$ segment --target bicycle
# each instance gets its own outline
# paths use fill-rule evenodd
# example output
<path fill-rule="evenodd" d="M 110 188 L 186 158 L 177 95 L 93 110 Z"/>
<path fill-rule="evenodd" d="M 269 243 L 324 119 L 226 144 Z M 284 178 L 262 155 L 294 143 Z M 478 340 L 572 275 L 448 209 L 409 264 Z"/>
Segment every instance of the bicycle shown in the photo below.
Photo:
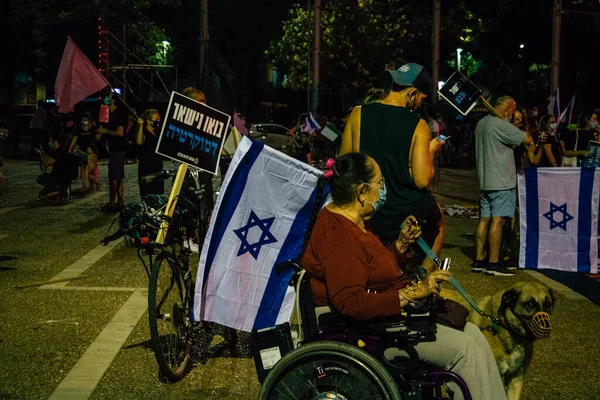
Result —
<path fill-rule="evenodd" d="M 164 377 L 173 382 L 181 380 L 187 372 L 191 356 L 193 323 L 192 319 L 193 297 L 195 285 L 190 259 L 193 252 L 191 248 L 198 244 L 198 252 L 208 228 L 212 208 L 205 197 L 206 191 L 199 171 L 194 169 L 188 172 L 173 217 L 167 217 L 164 213 L 167 203 L 166 196 L 148 195 L 142 203 L 135 203 L 126 207 L 117 218 L 121 227 L 115 234 L 105 237 L 101 243 L 105 244 L 125 235 L 127 244 L 137 248 L 138 257 L 145 269 L 149 279 L 148 300 L 148 313 L 152 347 L 161 373 Z M 149 183 L 174 177 L 178 169 L 172 169 L 144 177 L 142 181 Z M 155 240 L 163 220 L 168 221 L 168 228 L 165 240 L 161 246 Z M 237 342 L 237 333 L 233 330 L 225 330 L 225 338 L 233 347 Z M 212 330 L 208 324 L 202 324 L 204 330 L 210 334 Z"/>

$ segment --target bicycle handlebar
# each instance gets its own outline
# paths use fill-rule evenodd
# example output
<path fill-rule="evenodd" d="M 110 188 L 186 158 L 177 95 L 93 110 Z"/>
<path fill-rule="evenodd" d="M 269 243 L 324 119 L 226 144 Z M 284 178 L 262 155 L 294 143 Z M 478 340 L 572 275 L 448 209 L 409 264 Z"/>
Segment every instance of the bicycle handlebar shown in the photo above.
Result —
<path fill-rule="evenodd" d="M 142 178 L 142 182 L 146 184 L 148 184 L 152 183 L 156 181 L 165 180 L 171 177 L 173 177 L 177 174 L 177 170 L 175 169 L 171 169 L 173 170 L 164 170 L 160 172 L 152 174 L 147 175 L 143 177 Z"/>

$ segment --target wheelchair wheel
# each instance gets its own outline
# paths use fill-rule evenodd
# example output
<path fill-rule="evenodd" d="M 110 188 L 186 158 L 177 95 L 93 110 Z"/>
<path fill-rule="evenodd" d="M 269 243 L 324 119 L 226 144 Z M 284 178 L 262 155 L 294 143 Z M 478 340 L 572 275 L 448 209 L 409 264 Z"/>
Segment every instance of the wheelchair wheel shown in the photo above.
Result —
<path fill-rule="evenodd" d="M 397 386 L 394 380 L 381 364 L 373 357 L 359 348 L 340 342 L 314 342 L 300 347 L 289 353 L 277 362 L 266 378 L 262 386 L 259 398 L 261 400 L 283 399 L 306 400 L 332 399 L 343 400 L 359 400 L 366 399 L 397 400 L 401 399 Z"/>
<path fill-rule="evenodd" d="M 184 279 L 180 272 L 179 264 L 171 253 L 161 252 L 154 261 L 150 278 L 148 296 L 148 313 L 152 347 L 160 370 L 165 377 L 171 381 L 178 381 L 184 377 L 190 359 L 192 340 L 192 330 L 191 311 L 187 297 L 189 293 Z"/>

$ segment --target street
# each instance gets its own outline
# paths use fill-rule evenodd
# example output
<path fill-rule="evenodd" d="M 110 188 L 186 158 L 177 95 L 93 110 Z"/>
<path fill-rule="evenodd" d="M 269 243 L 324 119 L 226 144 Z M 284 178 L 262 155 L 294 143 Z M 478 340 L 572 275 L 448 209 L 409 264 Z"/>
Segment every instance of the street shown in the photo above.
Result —
<path fill-rule="evenodd" d="M 108 201 L 106 160 L 101 163 L 101 177 L 105 186 L 99 191 L 67 202 L 45 203 L 36 200 L 41 187 L 34 181 L 40 170 L 37 161 L 5 159 L 4 172 L 6 180 L 0 187 L 0 257 L 16 257 L 12 260 L 0 261 L 0 399 L 232 399 L 255 399 L 260 387 L 251 356 L 249 334 L 241 334 L 236 353 L 222 343 L 217 329 L 214 337 L 207 337 L 202 328 L 197 326 L 191 370 L 183 380 L 175 384 L 162 382 L 150 344 L 147 309 L 147 275 L 133 248 L 127 248 L 121 239 L 103 248 L 100 243 L 115 215 L 100 213 L 100 206 Z M 557 295 L 556 307 L 552 316 L 552 336 L 536 343 L 532 364 L 525 378 L 523 399 L 600 399 L 600 339 L 600 308 L 584 296 L 550 280 Z M 444 256 L 452 258 L 452 273 L 475 299 L 508 288 L 515 282 L 545 279 L 541 274 L 519 270 L 514 277 L 487 276 L 470 272 L 470 259 L 474 254 L 474 240 L 468 235 L 475 231 L 477 219 L 446 216 L 447 222 Z M 441 205 L 476 206 L 478 186 L 474 170 L 442 169 L 439 198 Z M 139 201 L 136 164 L 126 165 L 125 202 Z M 74 280 L 19 289 L 15 286 L 65 278 L 80 277 Z M 73 186 L 77 190 L 82 183 L 76 182 Z M 197 257 L 191 262 L 197 265 Z"/>

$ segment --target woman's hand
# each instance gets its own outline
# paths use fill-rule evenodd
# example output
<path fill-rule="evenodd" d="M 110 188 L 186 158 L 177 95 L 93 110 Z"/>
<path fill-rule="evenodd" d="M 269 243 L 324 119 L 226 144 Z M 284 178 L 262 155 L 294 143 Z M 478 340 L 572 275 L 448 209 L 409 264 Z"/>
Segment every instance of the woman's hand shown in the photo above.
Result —
<path fill-rule="evenodd" d="M 420 282 L 421 288 L 422 286 L 422 291 L 426 293 L 423 297 L 426 297 L 430 294 L 439 294 L 440 290 L 439 284 L 443 282 L 448 282 L 451 275 L 449 271 L 446 271 L 437 269 L 432 271 L 425 276 L 424 280 Z"/>
<path fill-rule="evenodd" d="M 416 285 L 405 287 L 399 291 L 400 296 L 411 302 L 416 302 L 427 297 L 431 294 L 440 294 L 440 283 L 449 281 L 451 275 L 449 271 L 439 270 L 439 269 L 431 272 L 426 275 L 425 278 Z"/>
<path fill-rule="evenodd" d="M 405 219 L 402 225 L 402 229 L 400 233 L 398 238 L 395 243 L 396 248 L 399 253 L 404 254 L 407 250 L 409 246 L 421 237 L 422 229 L 419 225 L 417 219 L 411 215 Z"/>

